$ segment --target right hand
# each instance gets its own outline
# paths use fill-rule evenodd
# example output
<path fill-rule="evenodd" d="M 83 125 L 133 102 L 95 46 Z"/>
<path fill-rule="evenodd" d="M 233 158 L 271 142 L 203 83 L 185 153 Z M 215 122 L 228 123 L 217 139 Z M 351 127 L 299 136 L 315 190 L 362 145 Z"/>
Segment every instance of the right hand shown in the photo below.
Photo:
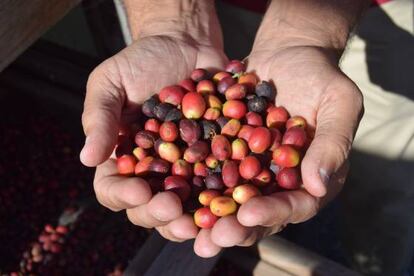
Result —
<path fill-rule="evenodd" d="M 114 56 L 106 60 L 95 69 L 89 77 L 82 121 L 85 134 L 87 138 L 80 157 L 83 164 L 92 167 L 97 166 L 94 182 L 94 187 L 98 201 L 106 207 L 114 211 L 126 210 L 129 220 L 137 225 L 149 228 L 155 227 L 165 237 L 171 240 L 179 241 L 195 238 L 198 232 L 191 215 L 184 215 L 179 198 L 173 192 L 162 192 L 153 196 L 150 188 L 146 181 L 137 177 L 126 177 L 118 175 L 115 159 L 110 158 L 116 144 L 118 135 L 123 125 L 127 125 L 136 119 L 140 105 L 145 100 L 165 86 L 177 83 L 181 80 L 188 77 L 194 68 L 223 68 L 227 62 L 221 45 L 217 45 L 206 43 L 202 43 L 182 33 L 170 33 L 166 35 L 157 35 L 141 38 Z"/>

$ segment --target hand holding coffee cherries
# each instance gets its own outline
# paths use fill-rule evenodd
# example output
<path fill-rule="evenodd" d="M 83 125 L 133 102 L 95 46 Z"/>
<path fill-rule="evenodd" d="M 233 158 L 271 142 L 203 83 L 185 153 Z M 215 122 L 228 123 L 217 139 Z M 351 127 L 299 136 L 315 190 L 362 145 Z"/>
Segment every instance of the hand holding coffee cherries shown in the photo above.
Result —
<path fill-rule="evenodd" d="M 190 215 L 183 215 L 181 203 L 174 193 L 166 192 L 153 195 L 148 184 L 139 178 L 121 177 L 118 173 L 115 159 L 110 157 L 117 143 L 119 133 L 124 133 L 132 123 L 136 121 L 143 102 L 165 86 L 179 81 L 189 76 L 194 68 L 200 67 L 207 68 L 223 68 L 228 61 L 222 51 L 222 46 L 211 37 L 204 39 L 202 45 L 188 35 L 178 32 L 142 37 L 119 53 L 105 61 L 94 70 L 89 77 L 82 121 L 86 137 L 85 145 L 80 156 L 82 163 L 88 166 L 97 166 L 94 182 L 94 188 L 98 201 L 104 206 L 114 211 L 126 210 L 132 221 L 138 225 L 150 228 L 160 226 L 159 231 L 165 233 L 172 233 L 171 239 L 185 239 L 194 238 L 197 234 L 197 229 Z M 167 231 L 163 228 L 172 229 Z"/>
<path fill-rule="evenodd" d="M 153 192 L 166 191 L 174 192 L 180 199 L 189 213 L 194 213 L 195 224 L 201 228 L 210 229 L 219 218 L 237 213 L 237 204 L 247 203 L 250 198 L 264 194 L 271 194 L 281 189 L 290 190 L 299 188 L 301 184 L 299 166 L 300 160 L 310 140 L 307 136 L 305 119 L 299 116 L 290 117 L 285 108 L 273 106 L 277 90 L 268 82 L 264 81 L 258 84 L 257 77 L 251 73 L 244 73 L 245 67 L 241 61 L 232 61 L 223 71 L 211 76 L 205 69 L 197 69 L 192 72 L 190 79 L 186 79 L 175 85 L 164 87 L 160 92 L 144 102 L 142 108 L 143 116 L 139 119 L 143 124 L 138 131 L 130 131 L 130 135 L 123 136 L 116 150 L 118 171 L 122 175 L 140 176 L 147 181 Z"/>
<path fill-rule="evenodd" d="M 165 87 L 156 95 L 145 101 L 142 106 L 141 127 L 136 128 L 136 124 L 120 137 L 116 151 L 118 172 L 122 175 L 133 175 L 143 177 L 154 195 L 162 190 L 175 193 L 184 206 L 184 211 L 193 215 L 195 224 L 202 229 L 198 235 L 195 251 L 202 256 L 210 256 L 218 252 L 219 247 L 209 240 L 213 230 L 225 225 L 243 229 L 242 233 L 236 231 L 236 245 L 244 241 L 237 241 L 237 232 L 242 237 L 248 235 L 267 234 L 269 229 L 264 228 L 260 230 L 244 227 L 238 222 L 235 216 L 239 204 L 246 205 L 252 197 L 269 196 L 281 191 L 298 189 L 301 184 L 299 162 L 309 144 L 311 132 L 307 133 L 306 120 L 300 116 L 290 118 L 285 108 L 273 106 L 276 93 L 273 85 L 265 81 L 259 83 L 255 74 L 244 72 L 244 64 L 233 60 L 226 68 L 227 72 L 220 72 L 211 77 L 207 70 L 197 69 L 192 72 L 190 78 L 182 81 L 178 84 Z M 189 233 L 187 238 L 182 232 L 183 238 L 172 237 L 176 241 L 191 237 L 197 230 L 189 224 L 188 215 L 183 217 L 157 229 L 166 237 L 171 239 L 172 234 L 165 231 L 175 225 L 175 230 L 181 228 Z M 129 211 L 130 220 L 145 226 L 141 221 L 137 221 L 133 211 Z M 245 244 L 251 244 L 256 236 Z M 213 227 L 218 220 L 217 227 Z"/>

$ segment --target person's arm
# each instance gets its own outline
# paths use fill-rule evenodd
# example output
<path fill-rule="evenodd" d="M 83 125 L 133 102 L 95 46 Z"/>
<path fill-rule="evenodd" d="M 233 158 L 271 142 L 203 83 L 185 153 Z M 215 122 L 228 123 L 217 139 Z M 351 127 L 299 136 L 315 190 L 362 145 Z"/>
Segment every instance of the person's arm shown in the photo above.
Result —
<path fill-rule="evenodd" d="M 290 114 L 304 117 L 314 132 L 314 136 L 304 156 L 300 167 L 303 185 L 303 189 L 274 193 L 268 196 L 254 197 L 239 207 L 237 221 L 229 217 L 220 219 L 211 230 L 211 240 L 216 244 L 223 247 L 250 245 L 262 237 L 280 231 L 286 224 L 303 222 L 314 216 L 324 204 L 338 194 L 344 184 L 348 168 L 347 160 L 354 136 L 363 112 L 363 97 L 357 86 L 338 68 L 338 61 L 346 45 L 350 32 L 368 5 L 370 1 L 356 0 L 272 0 L 256 37 L 252 51 L 247 59 L 247 71 L 253 71 L 263 80 L 271 80 L 276 87 L 277 93 L 275 105 L 286 107 Z M 203 255 L 210 256 L 217 252 L 212 251 Z"/>
<path fill-rule="evenodd" d="M 341 55 L 345 47 L 350 34 L 355 25 L 373 0 L 272 0 L 265 15 L 257 34 L 254 47 L 262 49 L 272 49 L 306 45 L 332 49 Z"/>
<path fill-rule="evenodd" d="M 113 104 L 111 111 L 117 109 L 117 117 L 120 116 L 121 106 L 126 99 L 133 100 L 135 104 L 140 103 L 162 86 L 180 81 L 177 77 L 186 78 L 194 67 L 211 66 L 211 56 L 214 64 L 220 58 L 222 64 L 225 59 L 223 51 L 222 33 L 215 10 L 214 1 L 208 0 L 125 0 L 130 28 L 135 43 L 107 60 L 95 69 L 90 76 L 87 91 L 83 123 L 87 141 L 81 155 L 82 162 L 88 166 L 95 166 L 105 161 L 109 156 L 116 140 L 117 127 L 113 127 L 109 132 L 101 130 L 108 127 L 102 120 L 95 119 L 99 116 L 113 117 L 113 114 L 105 114 L 106 108 L 99 106 L 106 96 L 97 85 L 103 80 L 95 81 L 106 76 L 112 76 L 111 85 L 104 89 L 110 90 L 115 83 L 117 94 L 121 101 Z M 154 61 L 161 61 L 162 67 L 157 70 L 158 75 L 162 74 L 163 79 L 148 85 L 138 94 L 133 90 L 134 86 L 133 81 L 141 83 L 145 81 L 138 74 L 138 69 L 147 71 L 151 68 L 146 68 L 140 64 L 148 59 L 149 65 Z M 170 67 L 176 68 L 172 71 L 162 72 Z M 111 134 L 111 139 L 101 139 Z M 132 73 L 124 69 L 133 69 Z M 119 63 L 126 67 L 120 67 Z M 125 97 L 125 92 L 129 97 Z M 131 98 L 131 93 L 135 93 Z"/>
<path fill-rule="evenodd" d="M 133 40 L 146 36 L 172 34 L 182 36 L 190 36 L 198 42 L 203 44 L 212 42 L 216 45 L 222 46 L 221 30 L 215 9 L 215 2 L 211 0 L 181 0 L 177 1 L 165 0 L 159 0 L 155 1 L 151 0 L 125 0 L 125 4 L 128 16 L 129 24 Z"/>
<path fill-rule="evenodd" d="M 110 157 L 117 142 L 119 131 L 129 134 L 126 127 L 137 121 L 140 107 L 143 102 L 163 87 L 177 83 L 188 77 L 195 68 L 223 68 L 228 61 L 223 52 L 221 31 L 214 8 L 214 3 L 210 0 L 155 0 L 128 0 L 127 4 L 130 23 L 134 38 L 133 43 L 98 66 L 89 76 L 82 120 L 84 131 L 87 137 L 80 158 L 83 164 L 92 167 L 97 166 L 94 181 L 94 188 L 97 199 L 104 206 L 114 211 L 125 210 L 130 221 L 137 225 L 149 228 L 155 227 L 165 238 L 177 241 L 195 238 L 199 232 L 191 216 L 183 213 L 181 202 L 177 195 L 169 191 L 152 194 L 149 184 L 144 179 L 137 177 L 126 177 L 118 174 L 116 160 Z M 130 133 L 132 137 L 136 133 Z"/>

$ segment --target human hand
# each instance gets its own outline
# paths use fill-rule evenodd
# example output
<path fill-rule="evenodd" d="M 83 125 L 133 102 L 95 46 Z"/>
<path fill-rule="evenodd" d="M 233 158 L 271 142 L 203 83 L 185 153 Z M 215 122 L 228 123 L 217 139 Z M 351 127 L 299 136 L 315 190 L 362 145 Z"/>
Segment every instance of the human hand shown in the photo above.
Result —
<path fill-rule="evenodd" d="M 219 247 L 244 246 L 249 246 L 262 237 L 278 232 L 288 223 L 298 223 L 308 220 L 317 213 L 321 206 L 334 197 L 341 189 L 346 177 L 347 169 L 347 159 L 355 132 L 362 114 L 362 96 L 356 85 L 341 72 L 337 65 L 337 57 L 335 53 L 319 47 L 296 46 L 275 50 L 263 50 L 255 48 L 248 58 L 248 71 L 254 71 L 263 80 L 272 80 L 277 88 L 276 106 L 283 106 L 293 115 L 299 115 L 304 117 L 315 132 L 313 140 L 302 161 L 301 169 L 303 184 L 303 189 L 296 191 L 289 191 L 277 193 L 268 196 L 256 197 L 251 199 L 240 207 L 236 216 L 221 218 L 214 226 L 209 237 L 214 245 Z M 217 253 L 218 248 L 211 247 L 216 250 L 208 252 L 203 256 L 209 256 Z M 196 253 L 198 249 L 196 240 Z"/>
<path fill-rule="evenodd" d="M 143 179 L 119 176 L 117 170 L 115 159 L 109 158 L 116 144 L 119 132 L 124 126 L 136 120 L 140 104 L 145 100 L 165 86 L 177 83 L 181 80 L 188 77 L 194 68 L 221 68 L 228 62 L 222 50 L 222 46 L 204 41 L 196 40 L 186 33 L 173 33 L 169 32 L 168 35 L 154 35 L 141 38 L 97 67 L 91 74 L 87 86 L 87 92 L 82 120 L 85 133 L 87 137 L 85 146 L 80 155 L 82 163 L 88 166 L 97 166 L 94 182 L 94 187 L 98 201 L 103 205 L 114 211 L 126 210 L 128 217 L 134 224 L 150 228 L 155 227 L 166 237 L 172 240 L 178 240 L 194 238 L 198 231 L 194 224 L 191 216 L 182 214 L 182 207 L 179 198 L 171 192 L 163 192 L 152 197 L 151 189 Z"/>

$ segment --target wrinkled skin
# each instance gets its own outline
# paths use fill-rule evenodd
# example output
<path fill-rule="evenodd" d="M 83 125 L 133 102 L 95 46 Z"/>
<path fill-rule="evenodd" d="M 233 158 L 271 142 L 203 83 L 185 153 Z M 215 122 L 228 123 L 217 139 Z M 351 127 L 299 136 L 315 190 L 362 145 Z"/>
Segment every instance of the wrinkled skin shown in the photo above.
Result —
<path fill-rule="evenodd" d="M 81 156 L 82 163 L 89 166 L 97 166 L 94 187 L 99 203 L 115 211 L 126 210 L 129 220 L 136 225 L 150 228 L 155 227 L 167 240 L 180 241 L 195 238 L 194 250 L 200 257 L 213 257 L 224 247 L 252 245 L 259 238 L 279 231 L 287 224 L 305 221 L 315 215 L 321 206 L 339 192 L 345 180 L 347 165 L 346 161 L 357 125 L 362 114 L 362 98 L 357 86 L 338 70 L 335 54 L 318 47 L 298 46 L 274 50 L 254 48 L 248 59 L 248 71 L 255 71 L 262 80 L 270 79 L 276 84 L 278 93 L 275 103 L 287 108 L 291 114 L 304 116 L 315 131 L 315 137 L 303 160 L 302 169 L 304 188 L 297 191 L 284 192 L 252 199 L 240 208 L 237 214 L 219 219 L 213 228 L 198 230 L 191 216 L 183 213 L 179 198 L 171 192 L 163 192 L 152 197 L 149 186 L 143 179 L 118 176 L 115 161 L 111 159 L 107 160 L 114 148 L 118 133 L 136 114 L 139 104 L 164 86 L 176 83 L 188 76 L 194 68 L 223 68 L 227 60 L 220 45 L 199 45 L 190 39 L 167 36 L 156 36 L 141 39 L 106 61 L 94 70 L 89 79 L 83 117 L 83 126 L 88 139 Z"/>

